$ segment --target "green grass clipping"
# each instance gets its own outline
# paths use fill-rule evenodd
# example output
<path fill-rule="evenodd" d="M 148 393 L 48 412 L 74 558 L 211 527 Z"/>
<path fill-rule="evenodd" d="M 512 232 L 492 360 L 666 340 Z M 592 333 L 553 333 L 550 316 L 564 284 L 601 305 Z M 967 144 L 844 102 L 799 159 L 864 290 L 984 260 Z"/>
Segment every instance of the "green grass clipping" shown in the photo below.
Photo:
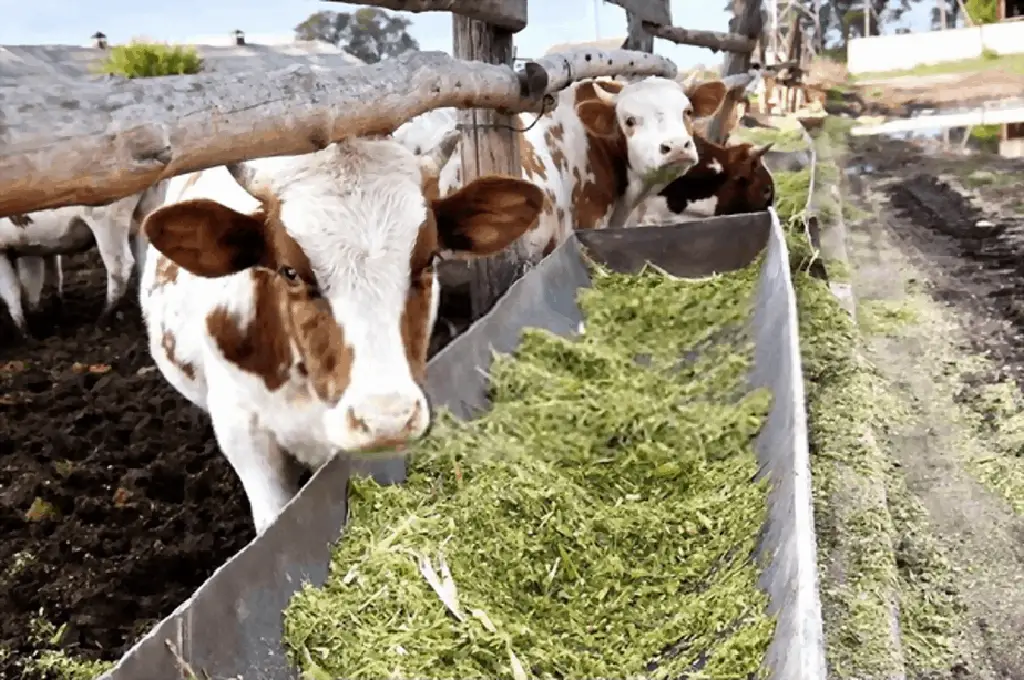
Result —
<path fill-rule="evenodd" d="M 766 516 L 767 482 L 755 480 L 758 470 L 753 444 L 770 406 L 770 394 L 747 386 L 752 352 L 746 333 L 759 261 L 744 270 L 703 280 L 677 280 L 651 268 L 633 276 L 594 270 L 594 287 L 580 292 L 586 332 L 576 340 L 528 329 L 514 356 L 497 356 L 491 372 L 493 407 L 485 416 L 464 424 L 441 412 L 429 438 L 415 448 L 406 485 L 384 487 L 364 478 L 351 481 L 348 525 L 334 552 L 324 588 L 304 587 L 285 611 L 285 634 L 291 660 L 310 678 L 629 678 L 748 678 L 758 673 L 776 625 L 766 611 L 767 597 L 757 586 L 756 542 Z"/>

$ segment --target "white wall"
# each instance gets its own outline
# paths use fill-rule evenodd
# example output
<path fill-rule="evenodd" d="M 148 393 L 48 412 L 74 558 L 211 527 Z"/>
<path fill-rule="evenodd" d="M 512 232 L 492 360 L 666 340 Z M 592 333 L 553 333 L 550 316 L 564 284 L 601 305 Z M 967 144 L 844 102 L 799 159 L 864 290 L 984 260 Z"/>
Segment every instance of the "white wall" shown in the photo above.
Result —
<path fill-rule="evenodd" d="M 980 57 L 984 48 L 1000 54 L 1024 53 L 1024 21 L 1010 21 L 977 27 L 896 35 L 873 36 L 866 38 L 857 38 L 849 40 L 847 68 L 850 73 L 879 72 L 910 69 L 922 65 L 956 61 Z"/>
<path fill-rule="evenodd" d="M 1001 140 L 999 148 L 999 154 L 1004 157 L 1009 158 L 1019 158 L 1024 157 L 1024 139 L 1014 139 L 1012 140 Z"/>

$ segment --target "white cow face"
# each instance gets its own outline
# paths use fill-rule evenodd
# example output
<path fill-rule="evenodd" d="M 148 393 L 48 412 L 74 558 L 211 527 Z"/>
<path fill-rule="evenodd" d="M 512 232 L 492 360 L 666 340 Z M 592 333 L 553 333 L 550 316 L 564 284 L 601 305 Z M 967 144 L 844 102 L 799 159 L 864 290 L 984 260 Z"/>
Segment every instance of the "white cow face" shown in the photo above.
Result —
<path fill-rule="evenodd" d="M 601 81 L 594 84 L 594 98 L 577 104 L 577 113 L 590 133 L 606 137 L 620 135 L 624 138 L 630 170 L 644 179 L 660 178 L 662 183 L 683 174 L 696 165 L 699 159 L 693 136 L 694 119 L 714 114 L 725 98 L 727 87 L 720 81 L 706 82 L 693 89 L 688 96 L 682 85 L 673 80 L 653 77 L 624 85 L 614 82 Z"/>

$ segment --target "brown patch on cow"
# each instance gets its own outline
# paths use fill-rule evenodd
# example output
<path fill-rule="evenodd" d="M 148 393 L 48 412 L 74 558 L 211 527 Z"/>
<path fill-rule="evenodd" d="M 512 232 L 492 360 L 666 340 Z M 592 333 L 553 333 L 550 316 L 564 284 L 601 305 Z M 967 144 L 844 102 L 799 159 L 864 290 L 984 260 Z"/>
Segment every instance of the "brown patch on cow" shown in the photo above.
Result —
<path fill-rule="evenodd" d="M 560 123 L 553 125 L 548 129 L 548 132 L 553 139 L 559 141 L 564 140 L 564 126 Z"/>
<path fill-rule="evenodd" d="M 556 197 L 553 191 L 550 187 L 544 187 L 544 199 L 543 214 L 550 216 L 554 214 L 557 208 L 557 202 Z"/>
<path fill-rule="evenodd" d="M 545 135 L 545 143 L 548 144 L 553 164 L 557 173 L 564 174 L 568 169 L 569 165 L 565 154 L 561 146 L 557 145 L 551 146 L 555 143 Z"/>
<path fill-rule="evenodd" d="M 29 226 L 34 223 L 33 219 L 27 215 L 12 215 L 8 217 L 12 223 L 17 227 L 21 228 L 25 228 Z"/>
<path fill-rule="evenodd" d="M 177 279 L 180 267 L 169 258 L 157 252 L 156 267 L 154 281 L 149 291 L 156 290 L 170 284 L 173 284 Z"/>
<path fill-rule="evenodd" d="M 519 135 L 519 141 L 521 161 L 522 166 L 525 172 L 531 176 L 543 179 L 547 179 L 547 173 L 545 168 L 532 143 L 523 135 Z"/>
<path fill-rule="evenodd" d="M 295 270 L 299 278 L 309 286 L 316 288 L 317 284 L 308 256 L 286 229 L 280 219 L 281 203 L 277 196 L 268 190 L 259 190 L 252 193 L 260 201 L 262 208 L 261 213 L 267 242 L 269 246 L 260 264 L 271 269 L 278 270 L 284 267 L 289 267 Z"/>
<path fill-rule="evenodd" d="M 177 368 L 190 380 L 194 380 L 196 376 L 195 366 L 190 362 L 186 362 L 180 361 L 176 355 L 176 338 L 172 332 L 165 330 L 163 334 L 161 344 L 165 355 L 169 362 Z"/>
<path fill-rule="evenodd" d="M 432 285 L 440 285 L 434 281 L 433 260 L 439 249 L 439 238 L 435 212 L 429 208 L 430 201 L 437 198 L 428 195 L 428 205 L 427 216 L 420 228 L 416 243 L 410 255 L 410 279 L 406 302 L 401 318 L 401 333 L 411 374 L 414 380 L 421 384 L 426 380 L 426 367 L 431 329 L 427 328 L 432 297 Z"/>
<path fill-rule="evenodd" d="M 268 391 L 276 391 L 286 384 L 294 372 L 306 378 L 320 400 L 333 404 L 339 400 L 347 387 L 354 357 L 327 303 L 314 288 L 299 278 L 291 281 L 271 269 L 257 267 L 249 270 L 253 287 L 253 316 L 244 326 L 236 316 L 223 307 L 218 307 L 209 313 L 206 320 L 208 332 L 225 358 L 242 370 L 260 377 Z M 293 353 L 293 340 L 298 353 Z"/>

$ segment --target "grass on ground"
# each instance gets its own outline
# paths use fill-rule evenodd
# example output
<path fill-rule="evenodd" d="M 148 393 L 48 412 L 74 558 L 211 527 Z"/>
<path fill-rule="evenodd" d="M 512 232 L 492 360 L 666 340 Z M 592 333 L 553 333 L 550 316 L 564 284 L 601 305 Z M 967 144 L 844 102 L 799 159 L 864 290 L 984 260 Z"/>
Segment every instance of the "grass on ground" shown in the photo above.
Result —
<path fill-rule="evenodd" d="M 849 76 L 855 82 L 889 79 L 906 76 L 923 76 L 941 74 L 966 73 L 977 72 L 981 73 L 996 70 L 1017 74 L 1024 74 L 1024 54 L 1014 54 L 1000 55 L 993 53 L 988 53 L 980 57 L 971 59 L 923 65 L 910 69 L 880 72 L 866 72 Z"/>

